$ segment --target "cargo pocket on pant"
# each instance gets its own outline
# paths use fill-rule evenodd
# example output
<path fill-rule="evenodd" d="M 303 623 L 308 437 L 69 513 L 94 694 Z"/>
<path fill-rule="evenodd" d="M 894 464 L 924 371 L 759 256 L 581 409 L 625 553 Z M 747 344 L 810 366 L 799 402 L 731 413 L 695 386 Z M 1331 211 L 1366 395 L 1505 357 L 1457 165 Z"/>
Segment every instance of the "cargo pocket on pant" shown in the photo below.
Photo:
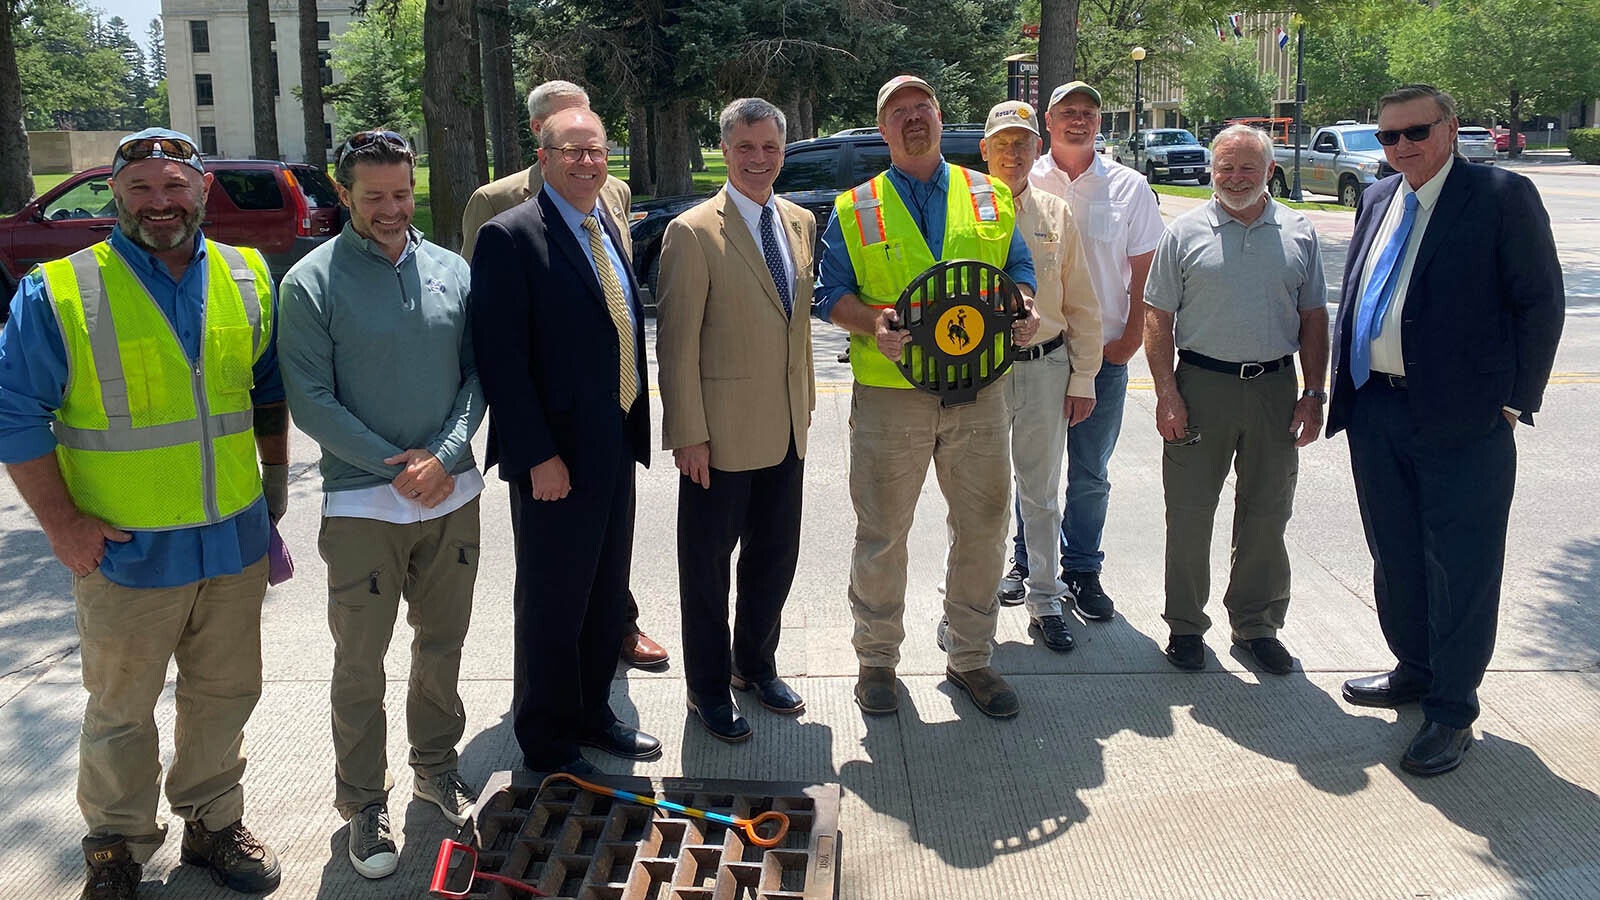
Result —
<path fill-rule="evenodd" d="M 457 542 L 455 546 L 455 561 L 458 565 L 476 567 L 478 563 L 479 553 L 479 543 Z"/>
<path fill-rule="evenodd" d="M 329 585 L 329 604 L 348 610 L 360 611 L 374 598 L 382 596 L 381 586 L 383 574 L 381 569 L 375 569 L 368 573 L 339 585 Z"/>

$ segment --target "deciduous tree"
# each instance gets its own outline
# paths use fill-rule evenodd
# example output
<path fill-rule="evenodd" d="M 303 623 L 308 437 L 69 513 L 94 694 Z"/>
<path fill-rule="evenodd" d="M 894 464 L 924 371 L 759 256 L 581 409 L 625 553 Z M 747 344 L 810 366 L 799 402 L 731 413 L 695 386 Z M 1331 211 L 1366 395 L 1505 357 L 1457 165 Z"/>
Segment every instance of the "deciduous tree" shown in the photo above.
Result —
<path fill-rule="evenodd" d="M 318 35 L 318 20 L 319 16 L 317 0 L 298 0 L 298 26 L 300 89 L 306 162 L 317 167 L 325 167 L 328 163 L 326 147 L 322 75 L 323 67 Z"/>
<path fill-rule="evenodd" d="M 280 158 L 276 116 L 276 101 L 273 90 L 275 74 L 273 67 L 272 50 L 273 35 L 269 0 L 246 0 L 248 47 L 254 132 L 253 158 L 276 160 Z"/>

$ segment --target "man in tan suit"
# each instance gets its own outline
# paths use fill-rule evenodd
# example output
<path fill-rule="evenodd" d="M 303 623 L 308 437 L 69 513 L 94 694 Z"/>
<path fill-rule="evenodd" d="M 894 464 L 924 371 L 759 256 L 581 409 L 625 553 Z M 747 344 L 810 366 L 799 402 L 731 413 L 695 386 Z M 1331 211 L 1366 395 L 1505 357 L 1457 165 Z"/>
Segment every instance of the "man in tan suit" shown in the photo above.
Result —
<path fill-rule="evenodd" d="M 720 193 L 675 218 L 662 240 L 657 347 L 665 449 L 672 449 L 679 470 L 678 561 L 689 707 L 716 738 L 732 743 L 747 740 L 752 730 L 733 702 L 729 688 L 753 689 L 762 705 L 778 713 L 798 714 L 805 701 L 778 677 L 775 659 L 783 607 L 792 584 L 798 556 L 806 434 L 815 400 L 809 317 L 813 280 L 814 216 L 771 191 L 783 163 L 786 127 L 784 113 L 764 99 L 746 98 L 729 103 L 719 118 L 729 181 Z M 736 622 L 729 637 L 730 556 L 736 544 L 740 547 Z"/>
<path fill-rule="evenodd" d="M 527 169 L 498 179 L 477 189 L 467 202 L 462 221 L 464 241 L 461 255 L 471 263 L 479 228 L 493 217 L 537 196 L 544 182 L 539 163 L 535 163 Z M 529 126 L 535 137 L 539 136 L 545 120 L 556 113 L 569 108 L 589 109 L 589 97 L 582 87 L 567 81 L 553 80 L 538 85 L 528 95 Z M 638 629 L 638 605 L 630 591 L 626 611 L 628 635 L 624 639 L 620 656 L 630 665 L 651 668 L 666 664 L 669 652 Z M 608 174 L 599 196 L 599 206 L 610 219 L 626 257 L 632 259 L 632 247 L 629 233 L 630 189 L 625 182 Z"/>

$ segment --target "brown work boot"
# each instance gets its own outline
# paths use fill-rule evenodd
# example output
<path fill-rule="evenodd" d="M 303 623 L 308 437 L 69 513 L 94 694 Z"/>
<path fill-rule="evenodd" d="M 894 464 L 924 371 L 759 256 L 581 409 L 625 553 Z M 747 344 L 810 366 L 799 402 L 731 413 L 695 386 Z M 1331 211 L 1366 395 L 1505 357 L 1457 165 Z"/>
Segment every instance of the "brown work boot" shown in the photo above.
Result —
<path fill-rule="evenodd" d="M 242 821 L 237 821 L 217 831 L 209 831 L 198 821 L 186 822 L 180 858 L 182 862 L 208 868 L 215 882 L 238 892 L 263 894 L 274 890 L 279 886 L 280 872 L 277 858 L 271 849 L 261 842 L 242 825 Z"/>
<path fill-rule="evenodd" d="M 898 706 L 895 669 L 891 667 L 879 667 L 860 665 L 858 679 L 854 692 L 855 700 L 864 713 L 874 715 L 880 715 L 896 713 Z"/>
<path fill-rule="evenodd" d="M 142 874 L 142 866 L 133 859 L 126 841 L 121 835 L 97 835 L 83 838 L 82 845 L 87 867 L 87 878 L 80 900 L 134 900 Z"/>
<path fill-rule="evenodd" d="M 984 667 L 960 673 L 947 668 L 947 679 L 967 692 L 979 710 L 990 717 L 1003 719 L 1016 716 L 1020 708 L 1017 695 L 992 666 Z"/>

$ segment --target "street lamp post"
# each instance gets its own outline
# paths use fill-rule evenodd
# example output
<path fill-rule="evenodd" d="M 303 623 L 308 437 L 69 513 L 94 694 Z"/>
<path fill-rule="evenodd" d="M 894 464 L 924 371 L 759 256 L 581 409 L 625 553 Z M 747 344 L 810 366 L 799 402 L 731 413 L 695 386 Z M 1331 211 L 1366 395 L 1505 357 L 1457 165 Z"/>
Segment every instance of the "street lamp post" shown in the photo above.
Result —
<path fill-rule="evenodd" d="M 1132 49 L 1130 55 L 1135 65 L 1135 83 L 1134 116 L 1131 131 L 1136 133 L 1142 126 L 1142 100 L 1141 67 L 1142 60 L 1146 57 L 1146 50 L 1141 45 Z"/>

